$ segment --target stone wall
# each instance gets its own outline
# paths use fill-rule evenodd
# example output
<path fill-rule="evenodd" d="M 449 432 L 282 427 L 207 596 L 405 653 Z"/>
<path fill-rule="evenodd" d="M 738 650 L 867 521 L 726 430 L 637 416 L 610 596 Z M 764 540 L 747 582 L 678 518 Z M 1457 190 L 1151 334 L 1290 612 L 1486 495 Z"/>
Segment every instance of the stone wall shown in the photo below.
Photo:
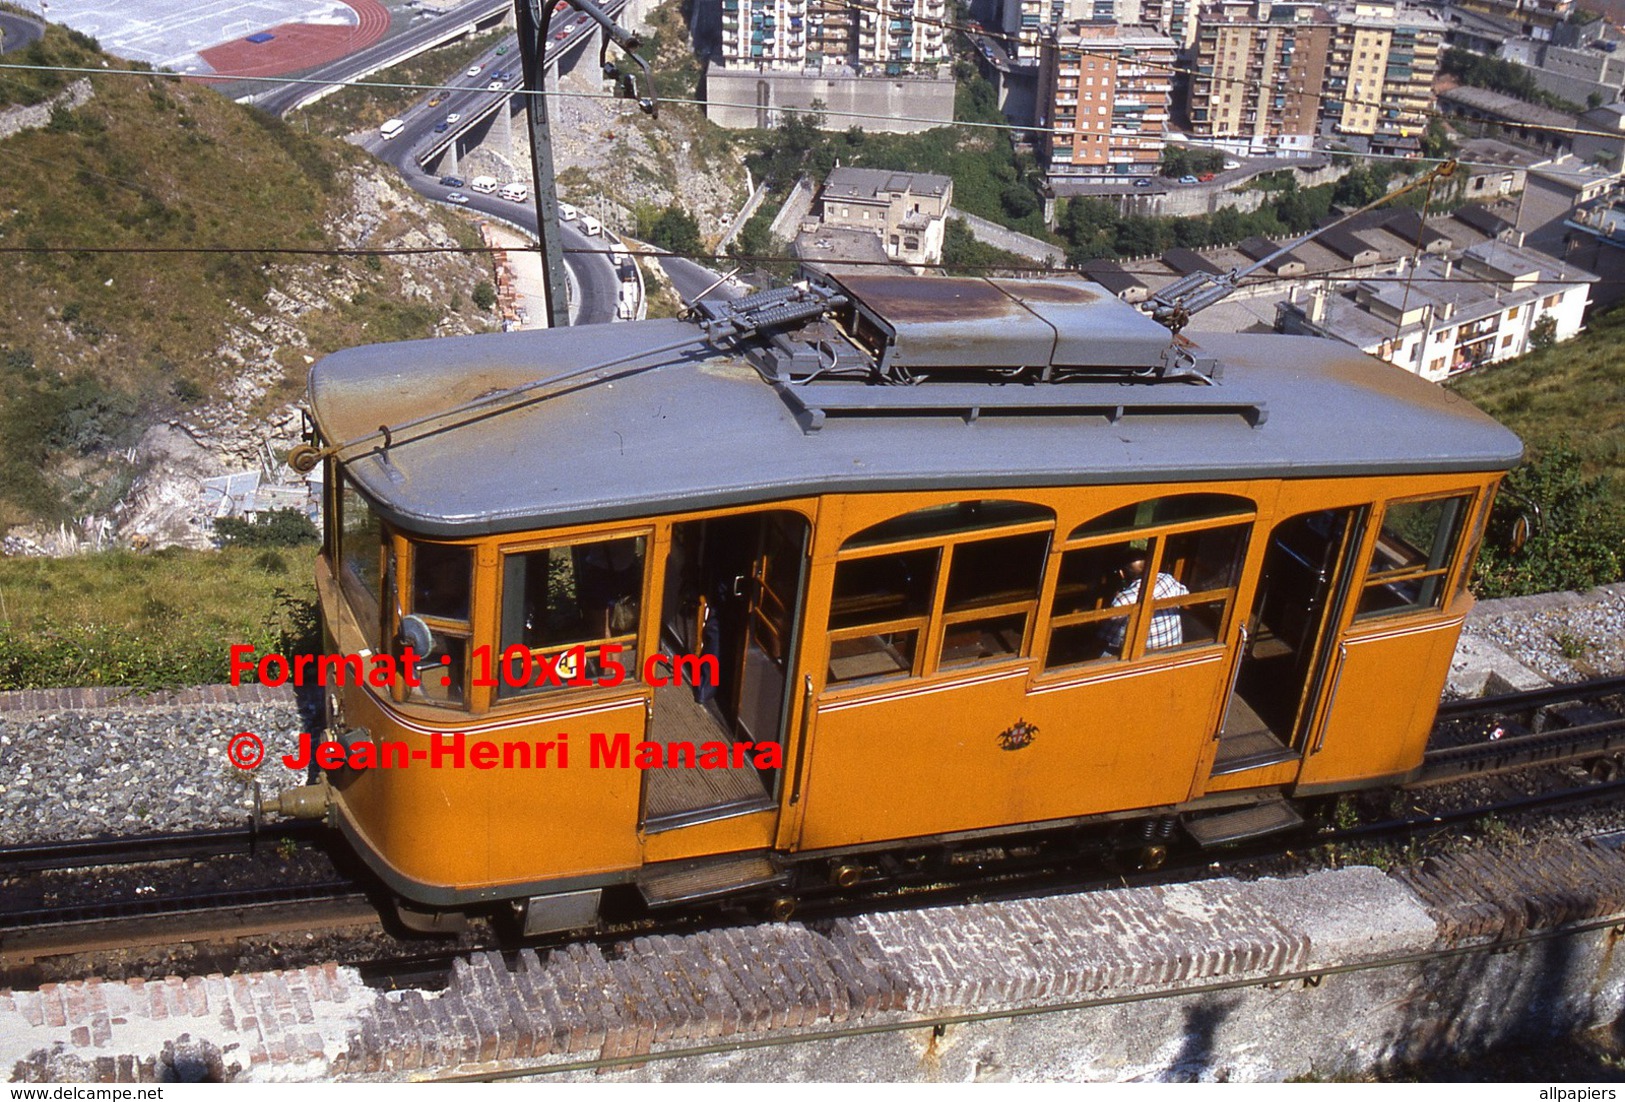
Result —
<path fill-rule="evenodd" d="M 1059 247 L 955 208 L 950 208 L 948 218 L 963 219 L 976 239 L 986 244 L 1031 258 L 1041 263 L 1050 263 L 1056 266 L 1065 265 L 1065 251 Z"/>
<path fill-rule="evenodd" d="M 1509 1040 L 1525 1044 L 1618 1021 L 1625 1002 L 1625 963 L 1614 928 L 1625 915 L 1625 854 L 1608 846 L 1569 840 L 1469 850 L 1393 876 L 1359 866 L 1286 880 L 1215 880 L 839 918 L 812 926 L 790 923 L 643 937 L 605 948 L 592 940 L 543 952 L 523 949 L 511 963 L 493 951 L 458 961 L 445 991 L 369 992 L 349 969 L 319 968 L 224 977 L 44 985 L 39 991 L 0 991 L 0 1063 L 15 1081 L 148 1081 L 180 1077 L 274 1080 L 391 1079 L 551 1070 L 562 1078 L 673 1081 L 1271 1080 L 1351 1077 L 1392 1061 L 1463 1060 Z"/>
<path fill-rule="evenodd" d="M 61 93 L 42 103 L 30 106 L 19 106 L 0 110 L 0 141 L 23 131 L 45 127 L 56 109 L 70 110 L 81 106 L 93 97 L 94 91 L 88 78 L 74 81 Z"/>

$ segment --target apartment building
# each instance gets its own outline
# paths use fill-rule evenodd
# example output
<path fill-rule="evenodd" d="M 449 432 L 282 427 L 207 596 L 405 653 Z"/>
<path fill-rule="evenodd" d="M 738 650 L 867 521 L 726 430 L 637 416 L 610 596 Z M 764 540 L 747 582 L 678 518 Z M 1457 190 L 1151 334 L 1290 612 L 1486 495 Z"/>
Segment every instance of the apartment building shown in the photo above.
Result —
<path fill-rule="evenodd" d="M 1277 328 L 1282 332 L 1324 336 L 1339 340 L 1435 382 L 1482 364 L 1515 357 L 1529 350 L 1531 335 L 1538 326 L 1551 326 L 1553 338 L 1559 342 L 1579 334 L 1595 276 L 1538 252 L 1499 241 L 1487 241 L 1467 248 L 1458 258 L 1428 256 L 1419 262 L 1414 283 L 1398 278 L 1364 281 L 1341 293 L 1315 287 L 1278 307 Z"/>
<path fill-rule="evenodd" d="M 1187 48 L 1195 37 L 1197 0 L 1001 0 L 1001 29 L 1015 40 L 1006 45 L 1012 61 L 1019 65 L 1039 65 L 1043 46 L 1052 35 L 1064 27 L 1081 22 L 1109 23 L 1147 27 L 1173 38 L 1180 48 Z"/>
<path fill-rule="evenodd" d="M 1195 72 L 1189 84 L 1189 114 L 1193 135 L 1229 152 L 1244 155 L 1288 155 L 1310 151 L 1317 130 L 1322 89 L 1326 86 L 1336 24 L 1326 9 L 1316 3 L 1269 0 L 1219 0 L 1202 8 L 1196 33 Z"/>
<path fill-rule="evenodd" d="M 953 180 L 946 176 L 872 169 L 836 168 L 827 177 L 820 198 L 823 226 L 872 234 L 879 238 L 886 256 L 915 266 L 940 262 L 947 216 L 953 197 Z"/>
<path fill-rule="evenodd" d="M 805 66 L 844 65 L 895 75 L 935 67 L 948 58 L 945 23 L 948 18 L 946 0 L 879 0 L 874 4 L 854 5 L 836 0 L 722 0 L 722 65 L 733 67 L 752 66 L 768 69 L 799 69 Z"/>
<path fill-rule="evenodd" d="M 898 73 L 925 66 L 934 67 L 948 58 L 945 23 L 948 18 L 946 0 L 875 0 L 874 6 L 859 5 L 855 21 L 856 44 L 854 60 L 860 67 L 884 68 L 887 73 Z"/>
<path fill-rule="evenodd" d="M 1445 25 L 1435 12 L 1392 0 L 1361 0 L 1335 10 L 1336 27 L 1325 87 L 1323 117 L 1337 133 L 1368 137 L 1373 152 L 1416 152 L 1433 103 L 1432 84 L 1437 72 Z"/>
<path fill-rule="evenodd" d="M 1178 55 L 1174 40 L 1150 28 L 1109 23 L 1078 23 L 1050 36 L 1040 71 L 1040 106 L 1046 128 L 1039 139 L 1040 153 L 1051 179 L 1108 183 L 1157 174 L 1168 125 L 1172 74 Z"/>
<path fill-rule="evenodd" d="M 722 60 L 725 65 L 763 65 L 771 67 L 799 67 L 805 64 L 807 52 L 807 0 L 722 0 Z"/>

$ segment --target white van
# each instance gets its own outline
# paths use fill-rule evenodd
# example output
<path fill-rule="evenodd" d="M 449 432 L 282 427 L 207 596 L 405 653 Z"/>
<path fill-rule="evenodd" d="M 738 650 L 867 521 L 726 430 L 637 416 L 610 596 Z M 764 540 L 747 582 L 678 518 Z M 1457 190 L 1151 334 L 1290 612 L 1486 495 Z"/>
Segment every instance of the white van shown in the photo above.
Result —
<path fill-rule="evenodd" d="M 476 176 L 469 182 L 469 186 L 473 191 L 490 194 L 497 191 L 499 184 L 495 178 L 488 176 Z"/>
<path fill-rule="evenodd" d="M 520 203 L 524 202 L 530 197 L 527 185 L 520 183 L 510 183 L 501 187 L 500 196 L 505 200 Z"/>
<path fill-rule="evenodd" d="M 392 118 L 384 123 L 380 128 L 381 137 L 385 140 L 391 140 L 399 136 L 403 131 L 405 126 L 404 121 L 398 118 Z"/>
<path fill-rule="evenodd" d="M 583 233 L 589 235 L 599 235 L 602 231 L 602 223 L 597 218 L 590 215 L 582 214 L 580 217 L 580 226 Z"/>
<path fill-rule="evenodd" d="M 563 202 L 558 203 L 559 219 L 562 221 L 570 221 L 575 219 L 578 213 L 577 208 L 571 204 Z"/>

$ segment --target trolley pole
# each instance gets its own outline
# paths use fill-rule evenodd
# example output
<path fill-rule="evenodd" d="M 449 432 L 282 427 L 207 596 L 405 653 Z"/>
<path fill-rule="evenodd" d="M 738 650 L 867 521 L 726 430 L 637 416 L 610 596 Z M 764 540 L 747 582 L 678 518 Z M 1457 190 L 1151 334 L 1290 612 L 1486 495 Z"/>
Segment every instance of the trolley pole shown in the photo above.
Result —
<path fill-rule="evenodd" d="M 515 0 L 516 26 L 522 62 L 523 82 L 529 127 L 538 236 L 545 271 L 546 291 L 546 319 L 549 329 L 568 324 L 567 276 L 561 247 L 553 152 L 550 138 L 548 97 L 545 90 L 547 33 L 553 7 L 552 0 Z"/>

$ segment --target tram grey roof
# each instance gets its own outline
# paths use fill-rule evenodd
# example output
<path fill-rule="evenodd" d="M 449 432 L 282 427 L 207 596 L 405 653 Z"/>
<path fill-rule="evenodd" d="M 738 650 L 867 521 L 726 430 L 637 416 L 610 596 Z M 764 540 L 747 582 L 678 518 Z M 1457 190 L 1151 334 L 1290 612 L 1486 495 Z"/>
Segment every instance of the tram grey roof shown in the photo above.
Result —
<path fill-rule="evenodd" d="M 1223 382 L 1207 393 L 1229 392 L 1268 404 L 1268 421 L 1255 426 L 1239 416 L 1169 410 L 1112 419 L 1094 413 L 1024 412 L 1020 416 L 883 413 L 834 419 L 812 432 L 773 386 L 740 357 L 703 348 L 697 327 L 685 321 L 653 321 L 368 346 L 330 355 L 311 371 L 310 404 L 326 441 L 338 443 L 573 367 L 695 338 L 693 350 L 647 357 L 611 371 L 608 381 L 565 383 L 558 395 L 473 419 L 468 414 L 395 433 L 387 450 L 376 440 L 344 452 L 351 475 L 392 522 L 425 535 L 460 536 L 633 517 L 822 493 L 960 488 L 969 491 L 1032 486 L 1509 469 L 1522 454 L 1517 438 L 1459 398 L 1412 375 L 1329 340 L 1283 336 L 1195 335 L 1194 342 L 1223 364 Z M 1061 390 L 1082 385 L 1121 393 L 1126 404 L 1145 400 L 1147 393 L 1196 390 L 1190 383 L 1041 383 Z M 869 389 L 913 396 L 922 387 Z M 1017 389 L 987 383 L 989 393 Z"/>

